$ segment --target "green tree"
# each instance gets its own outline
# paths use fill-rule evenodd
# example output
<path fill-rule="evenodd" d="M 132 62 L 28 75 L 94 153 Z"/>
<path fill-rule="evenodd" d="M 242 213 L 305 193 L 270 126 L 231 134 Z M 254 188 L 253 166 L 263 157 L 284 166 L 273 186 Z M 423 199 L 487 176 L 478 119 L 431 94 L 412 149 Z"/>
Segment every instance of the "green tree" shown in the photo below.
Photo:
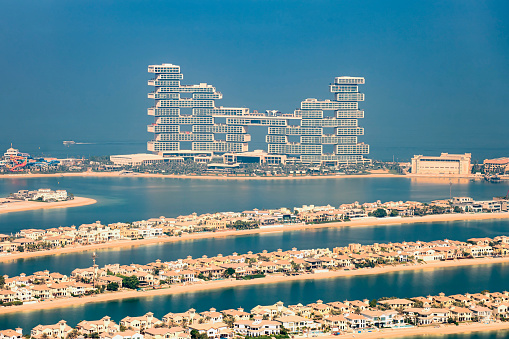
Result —
<path fill-rule="evenodd" d="M 370 307 L 375 308 L 377 305 L 377 301 L 378 300 L 374 299 L 370 301 L 369 304 Z"/>
<path fill-rule="evenodd" d="M 0 276 L 0 286 L 2 289 L 5 284 L 5 277 L 1 275 Z"/>
<path fill-rule="evenodd" d="M 229 277 L 235 274 L 235 269 L 231 268 L 229 268 L 224 272 L 224 276 L 227 277 Z"/>
<path fill-rule="evenodd" d="M 72 331 L 67 334 L 66 339 L 74 339 L 78 337 L 78 331 L 75 329 L 72 330 Z"/>
<path fill-rule="evenodd" d="M 385 209 L 379 208 L 374 211 L 373 212 L 373 216 L 377 218 L 382 218 L 387 216 L 387 213 Z"/>
<path fill-rule="evenodd" d="M 134 274 L 133 276 L 127 277 L 123 277 L 123 281 L 122 283 L 124 287 L 131 289 L 137 289 L 139 285 L 139 281 L 137 277 Z"/>
<path fill-rule="evenodd" d="M 391 217 L 395 217 L 399 215 L 399 212 L 398 211 L 393 209 L 392 211 L 391 209 L 390 215 Z"/>
<path fill-rule="evenodd" d="M 106 289 L 109 291 L 116 291 L 120 288 L 119 287 L 118 283 L 114 282 L 110 282 L 109 284 L 108 282 Z"/>
<path fill-rule="evenodd" d="M 199 333 L 199 331 L 194 329 L 193 329 L 190 334 L 192 339 L 208 339 L 208 337 L 206 333 Z"/>

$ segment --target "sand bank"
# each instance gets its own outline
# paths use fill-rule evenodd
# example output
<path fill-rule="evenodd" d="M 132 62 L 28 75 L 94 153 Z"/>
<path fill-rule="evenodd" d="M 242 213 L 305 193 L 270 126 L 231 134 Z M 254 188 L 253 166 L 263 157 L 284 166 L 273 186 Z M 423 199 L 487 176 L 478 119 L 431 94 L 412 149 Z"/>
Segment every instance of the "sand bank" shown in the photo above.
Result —
<path fill-rule="evenodd" d="M 42 251 L 7 254 L 0 256 L 0 262 L 5 262 L 20 259 L 79 252 L 113 248 L 131 247 L 161 243 L 224 237 L 292 231 L 301 231 L 325 228 L 342 227 L 353 227 L 384 226 L 415 223 L 441 222 L 458 221 L 498 219 L 509 219 L 509 212 L 503 212 L 501 213 L 454 214 L 436 215 L 432 215 L 419 217 L 371 218 L 346 222 L 337 222 L 309 225 L 299 224 L 248 230 L 235 230 L 186 234 L 179 237 L 175 236 L 171 237 L 165 236 L 157 238 L 137 240 L 123 240 L 84 246 L 70 246 L 63 248 Z"/>
<path fill-rule="evenodd" d="M 26 201 L 15 200 L 7 198 L 0 199 L 0 214 L 14 212 L 42 209 L 47 209 L 62 208 L 75 207 L 89 205 L 94 204 L 97 202 L 95 199 L 80 197 L 74 197 L 74 199 L 65 201 L 53 202 Z"/>
<path fill-rule="evenodd" d="M 131 291 L 133 290 L 114 292 L 109 292 L 97 295 L 78 298 L 71 298 L 59 299 L 32 304 L 0 308 L 0 314 L 47 309 L 82 305 L 85 304 L 133 298 L 141 298 L 175 294 L 192 293 L 200 291 L 249 286 L 263 284 L 283 283 L 291 281 L 326 279 L 345 277 L 373 275 L 394 272 L 418 270 L 430 270 L 440 268 L 504 263 L 509 262 L 509 257 L 501 258 L 488 258 L 468 259 L 449 261 L 442 261 L 425 264 L 399 265 L 395 266 L 389 265 L 382 267 L 348 270 L 333 271 L 318 273 L 309 273 L 296 276 L 286 276 L 282 274 L 278 274 L 270 275 L 264 278 L 249 280 L 236 280 L 232 279 L 193 283 L 188 285 L 173 285 L 169 288 L 144 291 Z"/>
<path fill-rule="evenodd" d="M 475 323 L 464 323 L 457 325 L 444 325 L 446 324 L 439 325 L 418 327 L 394 329 L 382 329 L 378 331 L 352 334 L 337 336 L 330 335 L 326 336 L 321 336 L 318 338 L 364 338 L 368 339 L 383 338 L 409 337 L 418 336 L 425 336 L 440 337 L 444 335 L 459 333 L 467 333 L 485 331 L 500 331 L 509 329 L 509 322 L 494 322 L 489 324 Z"/>

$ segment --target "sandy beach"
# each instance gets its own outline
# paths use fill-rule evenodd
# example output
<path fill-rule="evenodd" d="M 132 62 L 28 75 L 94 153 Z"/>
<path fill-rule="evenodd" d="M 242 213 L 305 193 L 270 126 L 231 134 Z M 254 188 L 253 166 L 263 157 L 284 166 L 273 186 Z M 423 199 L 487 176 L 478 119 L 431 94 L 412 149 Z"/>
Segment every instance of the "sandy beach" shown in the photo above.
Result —
<path fill-rule="evenodd" d="M 74 197 L 74 199 L 65 201 L 51 202 L 28 201 L 12 200 L 14 199 L 4 198 L 0 199 L 0 214 L 14 212 L 26 211 L 31 210 L 44 209 L 65 208 L 82 206 L 94 204 L 98 201 L 94 199 L 82 197 Z"/>
<path fill-rule="evenodd" d="M 156 178 L 196 179 L 217 180 L 290 180 L 313 179 L 331 179 L 348 178 L 371 177 L 407 177 L 404 175 L 398 175 L 387 173 L 377 173 L 353 175 L 340 175 L 336 174 L 332 175 L 306 175 L 284 176 L 246 176 L 224 175 L 184 175 L 145 173 L 133 173 L 111 172 L 94 172 L 88 171 L 86 172 L 80 172 L 58 173 L 51 174 L 31 173 L 7 174 L 1 174 L 0 179 L 25 178 L 61 177 L 133 177 Z"/>
<path fill-rule="evenodd" d="M 389 266 L 379 267 L 368 269 L 346 270 L 333 271 L 318 273 L 311 273 L 294 276 L 286 276 L 282 274 L 278 274 L 270 275 L 264 278 L 249 280 L 236 280 L 232 279 L 193 283 L 188 285 L 173 285 L 169 288 L 144 291 L 136 291 L 132 290 L 115 292 L 109 292 L 97 295 L 78 298 L 71 298 L 59 299 L 32 304 L 17 306 L 13 306 L 0 308 L 0 314 L 55 308 L 74 306 L 93 303 L 133 298 L 141 298 L 165 295 L 188 293 L 192 293 L 200 291 L 266 284 L 281 283 L 292 281 L 327 279 L 342 277 L 363 276 L 382 274 L 393 272 L 417 270 L 430 270 L 440 268 L 479 265 L 485 265 L 509 262 L 509 257 L 501 258 L 488 258 L 468 259 L 449 261 L 442 261 L 425 264 L 420 264 Z"/>
<path fill-rule="evenodd" d="M 171 242 L 195 240 L 209 238 L 218 238 L 223 237 L 291 231 L 301 231 L 324 228 L 341 227 L 352 227 L 385 226 L 415 223 L 442 222 L 457 221 L 500 219 L 509 219 L 509 212 L 503 212 L 501 213 L 454 214 L 438 215 L 433 215 L 418 217 L 373 218 L 369 218 L 345 222 L 337 222 L 308 225 L 301 224 L 246 230 L 235 230 L 186 234 L 179 237 L 174 236 L 172 237 L 167 236 L 156 238 L 137 240 L 123 240 L 84 246 L 73 246 L 43 251 L 7 254 L 0 256 L 0 262 L 6 262 L 21 259 L 45 256 L 113 248 L 129 247 Z"/>
<path fill-rule="evenodd" d="M 364 174 L 339 174 L 317 175 L 299 175 L 277 176 L 249 176 L 220 174 L 188 175 L 165 174 L 149 173 L 127 173 L 119 171 L 111 172 L 94 172 L 90 171 L 82 172 L 73 172 L 46 174 L 42 173 L 18 173 L 0 174 L 0 179 L 25 178 L 62 177 L 133 177 L 156 178 L 196 179 L 207 180 L 298 180 L 321 179 L 336 179 L 359 178 L 397 178 L 442 180 L 456 179 L 464 182 L 468 182 L 472 179 L 480 179 L 473 175 L 454 175 L 456 174 L 444 175 L 416 174 L 393 174 L 386 171 L 374 170 Z"/>
<path fill-rule="evenodd" d="M 329 336 L 320 336 L 320 338 L 364 338 L 368 339 L 383 338 L 409 337 L 418 336 L 429 336 L 438 337 L 445 335 L 459 333 L 468 333 L 486 331 L 500 331 L 509 329 L 509 322 L 494 322 L 489 324 L 475 323 L 464 323 L 457 325 L 437 325 L 408 328 L 392 329 L 382 329 L 378 331 L 343 335 L 339 336 L 327 335 Z"/>

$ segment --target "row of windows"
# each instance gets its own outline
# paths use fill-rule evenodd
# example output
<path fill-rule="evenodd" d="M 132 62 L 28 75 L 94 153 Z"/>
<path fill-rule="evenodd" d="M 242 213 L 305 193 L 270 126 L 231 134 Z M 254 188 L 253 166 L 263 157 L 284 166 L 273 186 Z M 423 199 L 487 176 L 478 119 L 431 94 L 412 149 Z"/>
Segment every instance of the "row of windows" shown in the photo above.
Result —
<path fill-rule="evenodd" d="M 180 109 L 178 108 L 161 108 L 157 109 L 153 108 L 149 108 L 148 110 L 148 114 L 150 115 L 159 116 L 176 116 L 180 115 Z"/>
<path fill-rule="evenodd" d="M 148 83 L 149 86 L 167 86 L 176 87 L 180 86 L 180 81 L 176 80 L 149 80 Z"/>
<path fill-rule="evenodd" d="M 157 140 L 160 141 L 211 141 L 215 140 L 213 134 L 195 134 L 187 132 L 188 133 L 184 132 L 185 133 L 164 134 L 160 134 L 157 136 Z"/>
<path fill-rule="evenodd" d="M 445 159 L 427 158 L 420 158 L 422 159 L 418 159 L 418 161 L 425 162 L 460 162 L 460 160 L 456 159 Z"/>
<path fill-rule="evenodd" d="M 168 87 L 159 87 L 156 92 L 166 93 L 167 92 L 189 93 L 212 93 L 217 92 L 215 88 L 211 86 L 207 87 L 203 87 L 191 85 L 191 86 Z"/>
<path fill-rule="evenodd" d="M 151 128 L 153 129 L 154 133 L 179 133 L 180 131 L 180 126 L 176 125 L 157 125 L 153 126 L 149 125 L 149 133 Z"/>
<path fill-rule="evenodd" d="M 149 67 L 149 72 L 160 73 L 180 73 L 180 67 L 178 66 L 169 66 L 171 67 L 165 66 L 157 66 L 153 67 Z"/>
<path fill-rule="evenodd" d="M 362 110 L 339 110 L 337 111 L 336 112 L 336 117 L 339 118 L 364 118 L 364 111 Z"/>
<path fill-rule="evenodd" d="M 273 126 L 285 126 L 287 125 L 287 121 L 282 119 L 266 119 L 260 118 L 262 119 L 242 118 L 227 118 L 226 121 L 227 124 L 238 125 L 252 125 Z"/>
<path fill-rule="evenodd" d="M 248 145 L 243 143 L 224 142 L 218 141 L 214 141 L 216 142 L 211 142 L 207 143 L 203 142 L 192 142 L 192 150 L 199 151 L 225 152 L 246 152 L 248 149 Z"/>
<path fill-rule="evenodd" d="M 357 137 L 353 136 L 346 136 L 342 137 L 336 136 L 332 136 L 326 135 L 328 136 L 302 136 L 301 139 L 301 143 L 306 144 L 356 144 L 357 142 Z"/>
<path fill-rule="evenodd" d="M 294 114 L 296 117 L 309 118 L 323 118 L 323 111 L 319 110 L 296 110 L 295 109 Z"/>
<path fill-rule="evenodd" d="M 193 132 L 202 133 L 223 133 L 221 134 L 228 133 L 246 133 L 246 128 L 242 126 L 234 126 L 228 125 L 219 124 L 215 125 L 194 125 L 192 126 L 192 130 Z"/>
<path fill-rule="evenodd" d="M 365 83 L 365 79 L 362 77 L 336 77 L 334 83 L 337 84 L 363 84 Z"/>
<path fill-rule="evenodd" d="M 337 145 L 336 148 L 336 153 L 339 154 L 369 154 L 369 145 L 365 144 L 359 144 L 355 145 Z"/>
<path fill-rule="evenodd" d="M 156 80 L 182 80 L 183 78 L 183 74 L 159 74 L 156 78 Z"/>
<path fill-rule="evenodd" d="M 291 144 L 269 144 L 268 147 L 269 153 L 286 154 L 322 154 L 322 145 L 313 145 Z"/>
<path fill-rule="evenodd" d="M 193 99 L 222 99 L 222 94 L 220 93 L 193 93 Z"/>
<path fill-rule="evenodd" d="M 340 135 L 338 136 L 345 135 L 364 135 L 364 128 L 358 127 L 354 128 L 337 128 L 336 131 L 336 135 Z"/>
<path fill-rule="evenodd" d="M 333 119 L 303 119 L 301 122 L 301 126 L 306 127 L 310 126 L 329 127 L 353 126 L 352 127 L 358 126 L 358 121 L 355 119 L 339 119 L 341 120 Z"/>
<path fill-rule="evenodd" d="M 212 117 L 204 117 L 184 116 L 181 116 L 177 117 L 161 117 L 160 119 L 160 123 L 165 124 L 170 124 L 174 125 L 187 124 L 193 125 L 198 124 L 207 124 L 212 125 L 214 122 Z"/>
<path fill-rule="evenodd" d="M 330 92 L 334 93 L 341 92 L 348 92 L 352 93 L 354 92 L 358 92 L 358 86 L 352 85 L 330 85 Z"/>
<path fill-rule="evenodd" d="M 282 135 L 266 135 L 266 137 L 265 139 L 267 143 L 285 143 L 285 145 L 288 141 L 288 139 L 286 136 Z"/>
<path fill-rule="evenodd" d="M 176 151 L 180 150 L 180 144 L 177 142 L 152 142 L 148 144 L 148 150 L 151 151 Z"/>
<path fill-rule="evenodd" d="M 251 135 L 249 134 L 227 134 L 226 137 L 226 141 L 229 142 L 247 142 L 251 141 Z"/>
<path fill-rule="evenodd" d="M 149 93 L 148 96 L 149 98 L 156 99 L 180 99 L 180 94 L 178 93 Z"/>
<path fill-rule="evenodd" d="M 358 109 L 358 103 L 356 102 L 347 102 L 325 101 L 319 101 L 307 102 L 303 101 L 305 102 L 301 102 L 301 109 L 316 110 L 316 109 L 321 110 L 330 110 L 351 109 Z"/>
<path fill-rule="evenodd" d="M 243 115 L 247 114 L 249 110 L 246 108 L 213 108 L 197 108 L 193 109 L 193 115 L 202 116 L 223 115 L 233 116 L 238 115 Z"/>
<path fill-rule="evenodd" d="M 268 134 L 291 135 L 322 135 L 323 133 L 323 129 L 321 128 L 309 127 L 291 126 L 287 126 L 289 127 L 269 127 L 269 129 Z"/>
<path fill-rule="evenodd" d="M 362 93 L 336 93 L 336 100 L 339 101 L 364 101 L 364 94 Z"/>
<path fill-rule="evenodd" d="M 351 164 L 356 163 L 360 163 L 364 162 L 363 156 L 359 155 L 331 155 L 328 154 L 324 155 L 302 155 L 300 160 L 304 163 L 320 163 L 326 161 L 335 161 L 341 163 L 347 163 Z"/>
<path fill-rule="evenodd" d="M 163 100 L 159 101 L 156 103 L 156 107 L 185 107 L 189 108 L 196 107 L 214 107 L 214 101 L 212 100 L 202 100 L 184 99 L 180 99 L 178 100 Z"/>

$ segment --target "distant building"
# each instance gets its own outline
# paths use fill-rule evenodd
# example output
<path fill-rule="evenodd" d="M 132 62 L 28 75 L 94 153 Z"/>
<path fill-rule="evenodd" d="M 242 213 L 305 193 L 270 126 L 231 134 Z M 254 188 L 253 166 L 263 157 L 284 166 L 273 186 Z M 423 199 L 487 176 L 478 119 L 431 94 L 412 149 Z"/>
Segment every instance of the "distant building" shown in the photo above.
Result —
<path fill-rule="evenodd" d="M 509 168 L 509 158 L 503 157 L 504 158 L 489 159 L 485 159 L 483 163 L 484 167 L 484 172 L 487 173 L 491 173 L 495 172 L 498 173 L 502 173 L 506 172 Z"/>
<path fill-rule="evenodd" d="M 162 163 L 166 160 L 162 156 L 153 154 L 129 154 L 127 155 L 114 155 L 110 156 L 110 161 L 116 165 L 129 166 L 136 166 L 154 164 L 158 163 Z"/>
<path fill-rule="evenodd" d="M 148 115 L 154 116 L 154 122 L 147 126 L 147 131 L 155 136 L 147 145 L 147 150 L 164 157 L 173 156 L 180 157 L 190 152 L 210 152 L 210 154 L 241 153 L 249 153 L 249 144 L 252 135 L 248 133 L 249 126 L 261 126 L 267 128 L 265 139 L 268 154 L 277 156 L 272 158 L 264 157 L 267 161 L 281 162 L 284 156 L 288 161 L 309 164 L 325 164 L 330 165 L 371 163 L 365 157 L 369 152 L 369 145 L 359 141 L 358 137 L 364 135 L 364 128 L 359 126 L 359 119 L 364 119 L 364 111 L 359 108 L 359 102 L 364 102 L 364 94 L 359 91 L 359 85 L 363 85 L 366 80 L 362 77 L 339 76 L 334 78 L 334 83 L 329 85 L 329 90 L 333 95 L 333 99 L 321 100 L 310 98 L 301 102 L 299 107 L 293 113 L 283 114 L 276 110 L 268 110 L 265 114 L 242 107 L 217 107 L 216 102 L 224 97 L 214 86 L 204 83 L 189 85 L 182 85 L 183 76 L 180 66 L 166 63 L 158 65 L 148 65 L 148 72 L 154 74 L 154 78 L 148 81 L 148 85 L 155 88 L 147 97 L 154 100 L 154 106 L 148 108 Z M 245 160 L 259 158 L 258 156 L 246 155 Z M 207 160 L 209 157 L 201 158 L 193 157 L 194 160 Z"/>
<path fill-rule="evenodd" d="M 62 201 L 69 200 L 68 194 L 66 190 L 59 190 L 53 191 L 50 189 L 40 189 L 36 191 L 20 190 L 16 193 L 10 194 L 13 199 L 30 201 L 31 200 L 54 201 Z"/>
<path fill-rule="evenodd" d="M 470 153 L 460 154 L 453 154 L 443 153 L 439 156 L 431 156 L 415 155 L 412 159 L 412 174 L 448 175 L 451 174 L 462 175 L 466 175 L 470 174 L 471 155 Z"/>
<path fill-rule="evenodd" d="M 223 161 L 225 164 L 244 163 L 242 164 L 252 163 L 274 165 L 286 164 L 287 155 L 269 154 L 262 150 L 256 150 L 251 152 L 235 153 L 227 153 L 223 154 Z"/>

